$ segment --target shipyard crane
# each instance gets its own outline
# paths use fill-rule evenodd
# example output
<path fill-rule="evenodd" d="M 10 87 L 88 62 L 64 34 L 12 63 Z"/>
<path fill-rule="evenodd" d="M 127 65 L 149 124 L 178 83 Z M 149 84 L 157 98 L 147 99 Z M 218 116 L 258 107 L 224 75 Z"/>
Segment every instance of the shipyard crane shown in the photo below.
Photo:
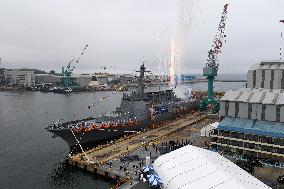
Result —
<path fill-rule="evenodd" d="M 65 67 L 62 67 L 62 74 L 63 82 L 63 86 L 67 88 L 68 87 L 70 87 L 74 85 L 72 80 L 71 75 L 75 68 L 74 63 L 78 64 L 81 58 L 84 54 L 86 49 L 87 49 L 88 45 L 86 45 L 83 49 L 78 57 L 74 58 L 70 61 L 69 62 L 66 67 L 66 70 Z"/>
<path fill-rule="evenodd" d="M 213 86 L 214 80 L 217 75 L 219 65 L 218 62 L 218 56 L 221 52 L 221 49 L 223 45 L 223 41 L 226 36 L 225 33 L 226 22 L 227 16 L 228 4 L 225 4 L 221 18 L 221 20 L 219 24 L 217 33 L 214 38 L 212 47 L 211 48 L 208 53 L 208 57 L 206 65 L 203 69 L 203 76 L 206 76 L 208 81 L 208 97 L 201 102 L 201 110 L 210 109 L 215 113 L 215 112 L 219 111 L 220 105 L 218 101 L 214 99 L 213 88 Z"/>

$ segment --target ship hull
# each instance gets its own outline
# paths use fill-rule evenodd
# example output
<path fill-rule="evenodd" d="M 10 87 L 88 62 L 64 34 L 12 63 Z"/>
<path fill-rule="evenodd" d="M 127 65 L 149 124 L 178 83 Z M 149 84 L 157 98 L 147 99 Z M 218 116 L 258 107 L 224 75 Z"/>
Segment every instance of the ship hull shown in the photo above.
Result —
<path fill-rule="evenodd" d="M 67 143 L 71 148 L 78 145 L 78 141 L 82 146 L 86 145 L 94 143 L 94 144 L 99 143 L 103 141 L 107 141 L 113 139 L 113 138 L 117 138 L 121 136 L 139 131 L 141 131 L 147 127 L 150 123 L 149 121 L 145 120 L 142 123 L 136 126 L 123 126 L 112 127 L 105 129 L 96 129 L 94 130 L 77 133 L 76 133 L 70 129 L 66 128 L 62 129 L 49 129 L 48 131 L 60 137 L 67 142 Z"/>
<path fill-rule="evenodd" d="M 72 148 L 76 146 L 78 147 L 78 143 L 83 146 L 92 146 L 106 141 L 110 141 L 111 139 L 118 138 L 124 135 L 133 133 L 147 129 L 150 126 L 159 124 L 171 120 L 180 116 L 184 114 L 186 114 L 193 109 L 196 109 L 191 107 L 191 109 L 187 111 L 176 113 L 170 112 L 163 114 L 157 115 L 154 119 L 150 120 L 150 119 L 141 120 L 138 125 L 134 126 L 123 126 L 112 127 L 105 129 L 96 129 L 94 130 L 77 133 L 68 128 L 60 129 L 48 129 L 48 131 L 53 133 L 57 136 L 61 137 L 62 139 L 66 141 L 70 148 Z"/>

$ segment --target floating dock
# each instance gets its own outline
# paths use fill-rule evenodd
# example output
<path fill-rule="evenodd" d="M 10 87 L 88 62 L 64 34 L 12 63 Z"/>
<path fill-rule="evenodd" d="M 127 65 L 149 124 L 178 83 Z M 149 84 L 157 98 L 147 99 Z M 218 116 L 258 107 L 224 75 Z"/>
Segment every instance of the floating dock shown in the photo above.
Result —
<path fill-rule="evenodd" d="M 76 155 L 69 157 L 68 161 L 71 165 L 102 176 L 113 179 L 118 181 L 118 184 L 123 183 L 129 187 L 121 187 L 124 188 L 129 188 L 137 182 L 139 175 L 139 171 L 145 164 L 146 156 L 150 156 L 151 161 L 155 159 L 160 156 L 159 151 L 155 148 L 155 144 L 157 144 L 168 136 L 177 132 L 189 126 L 197 123 L 206 118 L 206 115 L 195 113 L 164 124 L 158 127 L 144 132 L 140 132 L 117 140 L 110 144 L 102 145 L 92 149 Z M 126 157 L 130 157 L 129 161 L 126 160 L 122 161 L 121 158 Z"/>

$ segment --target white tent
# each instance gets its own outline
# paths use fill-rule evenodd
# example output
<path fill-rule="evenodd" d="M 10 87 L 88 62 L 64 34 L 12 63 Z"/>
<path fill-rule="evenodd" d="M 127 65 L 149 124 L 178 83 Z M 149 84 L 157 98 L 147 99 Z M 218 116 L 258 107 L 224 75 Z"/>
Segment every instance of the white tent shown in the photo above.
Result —
<path fill-rule="evenodd" d="M 271 187 L 269 187 L 248 173 L 240 168 L 236 165 L 219 154 L 215 152 L 192 146 L 189 145 L 176 150 L 159 157 L 154 163 L 154 168 L 160 177 L 163 183 L 164 188 L 171 189 L 229 189 L 267 189 Z"/>

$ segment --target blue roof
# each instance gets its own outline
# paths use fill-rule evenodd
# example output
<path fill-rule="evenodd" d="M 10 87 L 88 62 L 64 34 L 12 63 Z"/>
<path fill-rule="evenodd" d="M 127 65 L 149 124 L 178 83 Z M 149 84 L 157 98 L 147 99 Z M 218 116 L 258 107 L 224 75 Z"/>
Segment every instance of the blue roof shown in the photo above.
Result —
<path fill-rule="evenodd" d="M 236 132 L 252 134 L 280 138 L 284 138 L 284 123 L 278 122 L 261 121 L 257 120 L 246 119 L 227 117 L 225 117 L 222 121 L 218 127 L 218 129 L 220 129 L 230 131 L 236 131 Z"/>

